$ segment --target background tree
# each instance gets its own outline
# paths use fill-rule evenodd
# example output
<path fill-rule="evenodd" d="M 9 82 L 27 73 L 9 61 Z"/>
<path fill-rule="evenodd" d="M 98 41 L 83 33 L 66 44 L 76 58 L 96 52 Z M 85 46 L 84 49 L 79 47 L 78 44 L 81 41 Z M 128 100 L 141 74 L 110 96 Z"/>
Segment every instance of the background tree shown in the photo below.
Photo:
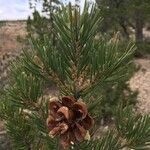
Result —
<path fill-rule="evenodd" d="M 129 38 L 130 32 L 131 32 L 129 28 L 131 28 L 135 30 L 135 35 L 136 43 L 143 42 L 143 29 L 145 25 L 149 20 L 149 16 L 150 14 L 148 10 L 150 9 L 150 1 L 146 0 L 142 1 L 136 0 L 129 1 L 131 0 L 118 0 L 114 1 L 108 0 L 102 1 L 104 0 L 96 0 L 96 2 L 101 9 L 107 26 L 105 27 L 108 29 L 112 29 L 112 27 L 116 29 L 114 30 L 120 30 L 124 37 Z M 118 28 L 120 25 L 120 29 Z"/>
<path fill-rule="evenodd" d="M 112 30 L 112 32 L 117 31 L 119 30 L 125 38 L 129 39 L 129 35 L 128 31 L 127 20 L 128 18 L 126 14 L 127 13 L 126 11 L 128 3 L 126 0 L 126 2 L 123 0 L 112 1 L 108 0 L 105 1 L 101 0 L 96 0 L 96 2 L 102 11 L 102 12 L 104 19 L 104 25 L 102 29 L 105 32 L 109 30 Z"/>
<path fill-rule="evenodd" d="M 139 42 L 143 42 L 144 39 L 143 34 L 143 29 L 145 26 L 145 25 L 149 20 L 150 15 L 149 11 L 150 7 L 150 1 L 146 0 L 142 1 L 136 0 L 132 1 L 130 1 L 129 6 L 130 11 L 131 13 L 131 17 L 133 17 L 133 19 L 135 26 L 135 36 L 137 44 Z"/>

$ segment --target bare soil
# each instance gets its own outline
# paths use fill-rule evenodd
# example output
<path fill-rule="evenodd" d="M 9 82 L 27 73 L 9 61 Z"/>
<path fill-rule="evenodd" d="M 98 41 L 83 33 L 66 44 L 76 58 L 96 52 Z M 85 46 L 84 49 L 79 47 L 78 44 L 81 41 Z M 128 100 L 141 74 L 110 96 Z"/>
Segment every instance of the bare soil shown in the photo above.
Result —
<path fill-rule="evenodd" d="M 139 71 L 135 73 L 135 74 L 131 79 L 129 83 L 130 83 L 130 87 L 134 90 L 138 90 L 139 93 L 138 94 L 137 101 L 138 99 L 137 108 L 138 112 L 146 114 L 150 114 L 150 55 L 148 55 L 144 58 L 140 58 L 135 60 L 135 63 L 141 67 Z"/>
<path fill-rule="evenodd" d="M 21 47 L 22 49 L 22 45 L 21 43 L 17 41 L 17 38 L 23 37 L 22 38 L 26 36 L 26 23 L 23 21 L 7 21 L 5 22 L 0 22 L 0 55 L 3 55 L 4 53 L 11 52 L 15 53 L 19 51 L 20 51 Z"/>

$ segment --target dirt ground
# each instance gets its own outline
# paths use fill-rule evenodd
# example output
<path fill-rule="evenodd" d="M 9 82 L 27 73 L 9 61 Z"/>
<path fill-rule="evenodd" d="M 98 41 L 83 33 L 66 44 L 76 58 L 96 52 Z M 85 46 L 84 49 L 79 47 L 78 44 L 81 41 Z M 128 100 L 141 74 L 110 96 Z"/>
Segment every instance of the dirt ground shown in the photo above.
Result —
<path fill-rule="evenodd" d="M 131 88 L 134 90 L 138 90 L 139 92 L 137 99 L 138 101 L 137 106 L 138 112 L 146 114 L 149 114 L 150 112 L 150 55 L 149 55 L 144 58 L 137 59 L 136 58 L 135 63 L 141 67 L 139 71 L 135 73 L 135 75 L 131 78 L 130 83 Z"/>
<path fill-rule="evenodd" d="M 22 44 L 16 40 L 22 37 L 25 37 L 26 35 L 26 23 L 23 21 L 7 21 L 0 24 L 0 30 L 0 55 L 2 55 L 7 52 L 12 52 L 14 53 L 20 51 L 21 47 L 22 49 Z"/>

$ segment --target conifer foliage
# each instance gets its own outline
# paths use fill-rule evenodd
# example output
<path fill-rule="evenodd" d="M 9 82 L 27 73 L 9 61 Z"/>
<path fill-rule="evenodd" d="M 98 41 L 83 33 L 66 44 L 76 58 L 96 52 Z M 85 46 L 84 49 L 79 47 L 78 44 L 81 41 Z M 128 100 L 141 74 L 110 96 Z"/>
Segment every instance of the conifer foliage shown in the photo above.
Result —
<path fill-rule="evenodd" d="M 9 87 L 6 91 L 6 95 L 1 105 L 1 114 L 6 123 L 6 128 L 12 142 L 13 149 L 18 150 L 58 150 L 62 149 L 85 150 L 117 150 L 125 148 L 125 147 L 135 149 L 147 149 L 150 144 L 150 120 L 149 116 L 134 115 L 129 106 L 122 109 L 121 104 L 116 107 L 116 111 L 114 111 L 115 124 L 114 129 L 100 135 L 100 138 L 92 138 L 98 126 L 94 121 L 97 116 L 94 112 L 96 107 L 100 106 L 100 100 L 96 99 L 92 100 L 91 98 L 94 92 L 101 88 L 106 84 L 114 82 L 119 80 L 125 76 L 125 69 L 129 64 L 130 58 L 135 49 L 134 45 L 130 43 L 127 47 L 123 47 L 124 53 L 118 53 L 117 48 L 117 42 L 109 42 L 103 38 L 96 38 L 98 28 L 98 24 L 102 21 L 101 17 L 101 12 L 94 6 L 89 6 L 86 2 L 82 13 L 78 7 L 69 5 L 68 8 L 61 7 L 60 12 L 62 13 L 57 12 L 54 16 L 54 30 L 57 40 L 57 44 L 53 45 L 52 41 L 46 35 L 42 43 L 39 39 L 31 39 L 30 41 L 32 46 L 31 50 L 25 51 L 23 55 L 19 61 L 12 65 L 12 74 Z M 48 98 L 44 97 L 44 91 L 47 84 L 51 84 L 52 80 L 59 90 L 58 100 L 52 101 Z"/>

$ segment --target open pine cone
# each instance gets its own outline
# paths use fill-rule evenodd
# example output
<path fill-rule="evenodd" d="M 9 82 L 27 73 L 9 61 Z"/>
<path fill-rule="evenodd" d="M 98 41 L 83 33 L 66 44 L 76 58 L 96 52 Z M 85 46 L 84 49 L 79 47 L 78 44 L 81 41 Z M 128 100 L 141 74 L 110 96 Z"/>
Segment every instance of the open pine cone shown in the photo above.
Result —
<path fill-rule="evenodd" d="M 86 107 L 85 103 L 77 101 L 73 98 L 68 96 L 64 96 L 66 97 L 63 97 L 61 102 L 57 101 L 51 101 L 49 104 L 49 115 L 47 119 L 47 125 L 49 132 L 49 134 L 51 137 L 60 136 L 60 146 L 64 149 L 68 148 L 71 143 L 81 142 L 82 141 L 87 138 L 88 132 L 89 129 L 93 126 L 94 122 L 93 120 L 88 114 L 87 105 Z"/>

